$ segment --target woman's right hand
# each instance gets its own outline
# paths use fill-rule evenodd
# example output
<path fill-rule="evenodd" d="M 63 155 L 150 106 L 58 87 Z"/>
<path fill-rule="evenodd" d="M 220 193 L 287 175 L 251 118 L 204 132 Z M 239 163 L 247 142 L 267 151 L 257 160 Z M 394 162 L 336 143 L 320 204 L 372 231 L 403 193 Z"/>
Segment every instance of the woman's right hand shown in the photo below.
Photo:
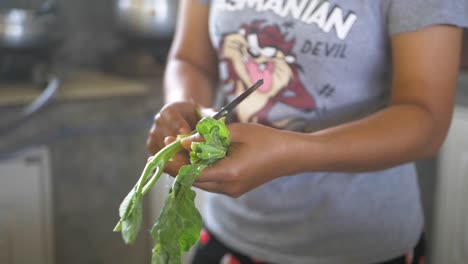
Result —
<path fill-rule="evenodd" d="M 160 111 L 160 112 L 155 115 L 153 124 L 149 132 L 147 140 L 147 148 L 152 155 L 156 153 L 166 145 L 170 143 L 176 139 L 177 135 L 184 134 L 189 134 L 195 127 L 201 116 L 201 111 L 206 111 L 201 109 L 195 102 L 177 102 L 165 105 Z M 188 164 L 189 162 L 187 153 L 181 152 L 174 156 L 172 161 L 166 165 L 165 172 L 174 176 L 178 173 L 180 166 Z"/>

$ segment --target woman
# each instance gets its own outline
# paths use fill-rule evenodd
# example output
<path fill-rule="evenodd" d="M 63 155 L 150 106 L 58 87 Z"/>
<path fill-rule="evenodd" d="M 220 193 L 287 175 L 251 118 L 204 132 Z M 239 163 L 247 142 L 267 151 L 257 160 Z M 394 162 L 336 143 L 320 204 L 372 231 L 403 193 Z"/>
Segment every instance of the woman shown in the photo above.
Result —
<path fill-rule="evenodd" d="M 229 101 L 259 79 L 264 79 L 264 85 L 239 106 L 231 124 L 232 142 L 228 157 L 203 172 L 194 185 L 208 192 L 204 219 L 206 227 L 193 263 L 253 263 L 336 264 L 405 263 L 423 261 L 422 244 L 423 220 L 416 174 L 413 161 L 434 155 L 443 143 L 450 123 L 457 80 L 462 27 L 468 26 L 468 3 L 464 0 L 318 1 L 183 0 L 181 6 L 178 26 L 165 74 L 165 105 L 156 116 L 148 140 L 148 149 L 154 153 L 173 140 L 175 135 L 189 133 L 199 119 L 198 109 L 209 115 L 219 85 Z M 179 167 L 187 162 L 186 154 L 180 154 L 166 170 L 174 176 Z M 199 138 L 193 137 L 183 141 L 186 146 Z"/>

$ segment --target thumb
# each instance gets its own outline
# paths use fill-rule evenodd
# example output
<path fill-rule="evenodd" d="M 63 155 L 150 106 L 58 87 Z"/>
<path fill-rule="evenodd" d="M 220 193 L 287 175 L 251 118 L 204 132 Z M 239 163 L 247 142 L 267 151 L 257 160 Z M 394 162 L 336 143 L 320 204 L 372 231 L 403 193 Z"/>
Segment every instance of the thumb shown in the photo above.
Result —
<path fill-rule="evenodd" d="M 198 133 L 195 134 L 185 138 L 181 139 L 181 143 L 184 149 L 189 150 L 191 150 L 191 146 L 192 142 L 203 142 L 204 140 L 202 136 Z"/>

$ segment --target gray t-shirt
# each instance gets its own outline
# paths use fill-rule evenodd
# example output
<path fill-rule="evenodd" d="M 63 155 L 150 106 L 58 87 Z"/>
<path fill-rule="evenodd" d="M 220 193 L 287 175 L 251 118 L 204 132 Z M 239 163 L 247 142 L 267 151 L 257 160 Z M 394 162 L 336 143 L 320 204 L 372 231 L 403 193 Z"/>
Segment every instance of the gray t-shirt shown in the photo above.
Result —
<path fill-rule="evenodd" d="M 411 31 L 434 24 L 468 25 L 468 4 L 466 0 L 337 0 L 333 1 L 313 0 L 211 0 L 210 5 L 210 18 L 209 27 L 212 43 L 219 53 L 221 81 L 229 100 L 261 77 L 265 84 L 237 108 L 237 118 L 241 121 L 257 122 L 280 128 L 308 132 L 364 117 L 386 106 L 390 90 L 391 62 L 389 41 L 391 35 Z M 387 260 L 403 254 L 414 247 L 423 229 L 424 224 L 415 169 L 413 164 L 406 164 L 389 169 L 367 173 L 314 172 L 279 178 L 251 191 L 236 199 L 216 194 L 208 194 L 204 219 L 207 226 L 222 241 L 248 255 L 274 263 L 301 264 L 368 264 Z"/>

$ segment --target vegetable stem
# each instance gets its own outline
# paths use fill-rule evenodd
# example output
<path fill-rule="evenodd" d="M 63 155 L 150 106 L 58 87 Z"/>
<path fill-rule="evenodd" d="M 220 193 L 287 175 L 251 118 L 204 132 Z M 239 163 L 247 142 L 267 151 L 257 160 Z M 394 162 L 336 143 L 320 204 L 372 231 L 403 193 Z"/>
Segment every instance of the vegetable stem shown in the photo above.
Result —
<path fill-rule="evenodd" d="M 181 136 L 179 138 L 159 151 L 157 154 L 150 158 L 150 161 L 146 165 L 143 171 L 139 181 L 137 184 L 137 192 L 142 193 L 144 196 L 154 184 L 158 180 L 164 169 L 165 162 L 171 159 L 173 155 L 182 150 L 181 140 Z M 148 177 L 154 172 L 153 176 L 148 182 Z"/>
<path fill-rule="evenodd" d="M 164 164 L 160 164 L 160 165 L 156 167 L 156 171 L 155 172 L 151 178 L 146 184 L 143 188 L 142 190 L 142 194 L 143 196 L 147 194 L 147 193 L 152 187 L 160 177 L 161 176 L 163 171 L 162 170 L 164 166 Z"/>
<path fill-rule="evenodd" d="M 206 167 L 224 157 L 230 144 L 230 134 L 223 119 L 217 120 L 210 118 L 203 118 L 197 123 L 196 131 L 204 138 L 204 142 L 193 142 L 189 153 L 191 165 L 182 166 L 170 190 L 158 219 L 151 230 L 151 234 L 155 243 L 152 260 L 152 264 L 171 264 L 180 263 L 181 254 L 187 251 L 197 242 L 203 223 L 201 216 L 195 205 L 196 192 L 191 189 L 194 181 Z M 119 208 L 120 219 L 114 229 L 115 233 L 121 231 L 125 244 L 133 244 L 141 228 L 143 217 L 143 198 L 163 174 L 166 163 L 171 160 L 174 155 L 183 149 L 181 139 L 190 135 L 179 136 L 175 141 L 166 146 L 153 156 L 149 158 L 137 182 L 122 202 Z"/>
<path fill-rule="evenodd" d="M 115 227 L 114 226 L 113 232 L 120 232 L 122 228 L 122 222 L 120 219 L 119 221 Z"/>

